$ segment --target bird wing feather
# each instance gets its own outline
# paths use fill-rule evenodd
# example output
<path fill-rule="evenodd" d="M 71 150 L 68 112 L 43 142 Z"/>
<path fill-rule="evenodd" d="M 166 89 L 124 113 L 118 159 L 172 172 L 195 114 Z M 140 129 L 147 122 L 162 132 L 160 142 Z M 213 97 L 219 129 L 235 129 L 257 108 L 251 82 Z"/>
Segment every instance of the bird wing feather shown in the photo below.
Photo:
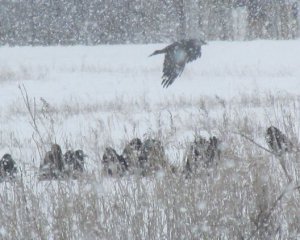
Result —
<path fill-rule="evenodd" d="M 201 46 L 193 46 L 195 47 L 190 47 L 187 49 L 188 57 L 187 62 L 191 62 L 201 57 Z"/>
<path fill-rule="evenodd" d="M 174 55 L 171 53 L 167 52 L 165 56 L 163 70 L 163 74 L 162 79 L 163 79 L 162 83 L 163 87 L 167 87 L 166 88 L 173 83 L 178 76 L 180 76 L 183 71 L 185 66 L 185 62 L 180 63 L 176 63 L 174 59 Z"/>

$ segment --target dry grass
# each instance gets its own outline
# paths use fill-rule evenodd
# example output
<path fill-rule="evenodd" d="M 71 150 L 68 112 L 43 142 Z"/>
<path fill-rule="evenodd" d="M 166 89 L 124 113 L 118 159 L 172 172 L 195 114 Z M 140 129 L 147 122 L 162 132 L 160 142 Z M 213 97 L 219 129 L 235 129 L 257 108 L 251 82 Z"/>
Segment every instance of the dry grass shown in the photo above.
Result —
<path fill-rule="evenodd" d="M 300 194 L 297 190 L 300 167 L 297 152 L 286 155 L 283 161 L 287 161 L 287 170 L 292 183 L 282 169 L 278 158 L 258 147 L 241 135 L 246 135 L 265 147 L 263 136 L 265 129 L 270 125 L 276 125 L 291 138 L 298 141 L 299 133 L 299 99 L 289 95 L 247 95 L 228 101 L 218 98 L 203 98 L 196 100 L 182 99 L 154 105 L 143 99 L 129 108 L 125 100 L 118 99 L 114 102 L 92 106 L 66 104 L 61 106 L 53 106 L 45 100 L 34 102 L 23 90 L 24 101 L 22 108 L 12 110 L 12 115 L 27 118 L 31 126 L 32 134 L 26 137 L 14 135 L 12 140 L 7 139 L 8 132 L 4 130 L 0 136 L 2 145 L 6 145 L 18 159 L 20 170 L 15 182 L 3 182 L 0 186 L 0 239 L 7 239 L 247 239 L 298 239 L 300 235 Z M 122 178 L 108 178 L 101 175 L 101 159 L 104 147 L 110 144 L 120 151 L 131 137 L 145 135 L 157 136 L 164 144 L 171 162 L 175 162 L 179 169 L 177 174 L 161 171 L 154 175 L 143 178 L 136 176 L 126 176 Z M 89 155 L 86 174 L 78 180 L 37 182 L 37 170 L 40 158 L 47 149 L 49 142 L 58 142 L 66 149 L 76 146 L 84 149 Z M 223 150 L 221 160 L 214 169 L 201 169 L 197 175 L 188 179 L 181 173 L 183 153 L 192 136 L 204 130 L 209 134 L 216 134 L 223 142 Z M 75 117 L 80 119 L 81 114 L 86 124 L 72 136 L 64 131 L 64 124 Z M 24 103 L 28 105 L 24 116 Z M 101 112 L 105 117 L 98 116 Z"/>

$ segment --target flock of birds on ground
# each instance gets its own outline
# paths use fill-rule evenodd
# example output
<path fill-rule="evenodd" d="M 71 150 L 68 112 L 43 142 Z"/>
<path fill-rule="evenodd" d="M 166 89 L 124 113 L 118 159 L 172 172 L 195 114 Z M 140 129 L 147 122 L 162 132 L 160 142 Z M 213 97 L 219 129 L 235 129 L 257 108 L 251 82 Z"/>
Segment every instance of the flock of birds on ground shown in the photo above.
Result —
<path fill-rule="evenodd" d="M 145 176 L 162 169 L 163 170 L 168 169 L 174 173 L 177 169 L 168 162 L 162 143 L 157 139 L 147 139 L 143 142 L 138 138 L 133 138 L 125 147 L 122 154 L 118 154 L 115 149 L 108 147 L 106 148 L 102 158 L 103 172 L 108 175 L 113 176 L 122 176 L 128 174 L 138 174 Z M 186 64 L 195 60 L 201 56 L 201 47 L 207 43 L 200 39 L 188 39 L 175 42 L 160 50 L 154 51 L 150 56 L 161 54 L 165 54 L 163 69 L 162 83 L 163 87 L 167 87 L 171 85 L 177 77 L 181 75 Z M 58 144 L 52 144 L 50 151 L 46 153 L 43 161 L 40 166 L 39 173 L 39 180 L 45 180 L 67 178 L 76 178 L 84 172 L 84 161 L 87 156 L 82 150 L 73 151 L 69 150 L 63 155 L 61 148 Z M 214 136 L 207 140 L 202 137 L 198 137 L 191 143 L 186 152 L 184 171 L 187 174 L 193 173 L 199 166 L 208 167 L 212 166 L 221 156 L 220 140 Z M 293 144 L 278 128 L 271 126 L 266 130 L 266 140 L 271 150 L 277 155 L 291 151 Z M 18 171 L 10 154 L 5 154 L 0 161 L 0 178 L 5 179 L 12 179 Z"/>
<path fill-rule="evenodd" d="M 102 157 L 102 172 L 104 176 L 120 177 L 126 175 L 131 175 L 148 176 L 159 171 L 169 171 L 173 173 L 178 173 L 178 169 L 170 164 L 166 156 L 162 143 L 157 139 L 148 138 L 143 143 L 139 138 L 135 138 L 126 144 L 122 154 L 118 154 L 112 147 L 106 147 Z M 43 160 L 40 165 L 39 172 L 39 180 L 70 179 L 76 179 L 82 175 L 85 171 L 84 165 L 87 155 L 80 149 L 75 151 L 69 150 L 63 155 L 61 148 L 58 144 L 52 144 L 50 151 L 46 153 Z M 186 177 L 190 177 L 200 168 L 207 169 L 216 166 L 221 157 L 220 140 L 214 136 L 207 140 L 199 135 L 188 146 L 184 158 L 184 167 L 182 172 Z M 265 139 L 271 151 L 277 156 L 293 151 L 293 144 L 291 140 L 276 127 L 271 126 L 266 129 Z M 10 154 L 6 153 L 0 160 L 0 177 L 2 181 L 10 180 L 14 179 L 17 173 L 17 168 L 15 162 Z"/>

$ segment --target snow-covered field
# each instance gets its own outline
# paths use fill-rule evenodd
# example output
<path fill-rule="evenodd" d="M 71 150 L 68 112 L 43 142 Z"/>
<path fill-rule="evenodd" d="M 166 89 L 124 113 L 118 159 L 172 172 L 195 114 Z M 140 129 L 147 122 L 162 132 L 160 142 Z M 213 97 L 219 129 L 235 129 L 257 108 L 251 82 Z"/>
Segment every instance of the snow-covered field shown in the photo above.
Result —
<path fill-rule="evenodd" d="M 15 159 L 19 168 L 18 179 L 14 184 L 2 183 L 0 197 L 0 239 L 251 239 L 300 239 L 300 197 L 298 191 L 286 195 L 276 206 L 268 218 L 258 217 L 268 212 L 287 184 L 287 179 L 281 168 L 278 160 L 236 133 L 245 134 L 264 146 L 264 130 L 270 125 L 276 125 L 292 138 L 299 139 L 300 127 L 299 120 L 300 108 L 300 40 L 290 41 L 213 42 L 203 47 L 201 59 L 187 65 L 182 75 L 167 90 L 161 87 L 163 56 L 147 57 L 154 51 L 166 45 L 138 45 L 47 47 L 0 47 L 0 156 L 9 151 Z M 135 178 L 109 179 L 101 177 L 101 160 L 104 148 L 111 144 L 119 153 L 132 137 L 157 137 L 162 140 L 170 161 L 180 168 L 183 164 L 182 159 L 187 145 L 198 132 L 205 136 L 216 135 L 223 141 L 223 152 L 220 165 L 209 174 L 205 173 L 197 179 L 188 180 L 178 176 L 164 174 L 143 179 Z M 81 148 L 89 155 L 86 164 L 87 175 L 82 180 L 66 182 L 37 182 L 37 175 L 41 157 L 50 147 L 51 142 L 58 142 L 64 150 Z M 288 170 L 296 186 L 299 175 L 299 161 L 296 154 L 288 157 Z M 28 93 L 28 103 L 36 121 L 36 129 L 22 96 Z"/>

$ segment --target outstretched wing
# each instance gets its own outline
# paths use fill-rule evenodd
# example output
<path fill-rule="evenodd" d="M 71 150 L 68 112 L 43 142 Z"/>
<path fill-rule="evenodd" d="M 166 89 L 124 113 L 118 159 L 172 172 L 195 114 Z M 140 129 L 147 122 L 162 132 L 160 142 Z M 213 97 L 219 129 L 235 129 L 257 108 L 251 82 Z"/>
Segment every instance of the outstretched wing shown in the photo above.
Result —
<path fill-rule="evenodd" d="M 187 40 L 181 40 L 180 43 L 184 48 L 184 49 L 187 54 L 187 62 L 191 62 L 201 57 L 201 46 L 207 44 L 206 42 L 200 39 L 189 39 Z"/>
<path fill-rule="evenodd" d="M 194 48 L 189 48 L 188 51 L 188 57 L 187 62 L 191 62 L 201 57 L 201 46 Z"/>
<path fill-rule="evenodd" d="M 201 42 L 200 42 L 196 40 L 192 39 L 187 41 L 185 46 L 186 48 L 187 56 L 188 54 L 187 62 L 191 62 L 201 57 Z"/>
<path fill-rule="evenodd" d="M 173 83 L 178 76 L 180 76 L 184 69 L 185 65 L 185 61 L 179 62 L 179 63 L 175 61 L 174 56 L 174 54 L 172 53 L 167 52 L 165 56 L 163 70 L 163 74 L 162 79 L 163 79 L 162 83 L 163 87 L 167 87 L 166 88 Z"/>

